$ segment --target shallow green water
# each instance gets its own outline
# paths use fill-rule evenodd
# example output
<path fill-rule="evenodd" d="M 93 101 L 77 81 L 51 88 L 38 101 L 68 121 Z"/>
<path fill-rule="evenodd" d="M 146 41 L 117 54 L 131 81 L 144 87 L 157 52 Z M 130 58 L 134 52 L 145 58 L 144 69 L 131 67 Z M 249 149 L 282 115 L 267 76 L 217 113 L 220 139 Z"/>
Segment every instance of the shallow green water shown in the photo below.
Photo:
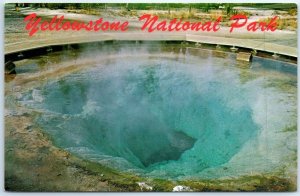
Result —
<path fill-rule="evenodd" d="M 262 127 L 254 118 L 254 104 L 259 94 L 265 93 L 267 77 L 260 77 L 257 73 L 232 66 L 234 62 L 231 58 L 225 59 L 212 56 L 208 58 L 171 59 L 157 58 L 122 58 L 104 66 L 96 66 L 84 71 L 72 74 L 31 91 L 22 98 L 22 101 L 35 100 L 26 104 L 45 112 L 37 120 L 38 124 L 49 134 L 57 145 L 81 156 L 124 171 L 130 171 L 150 176 L 167 178 L 188 177 L 198 176 L 203 170 L 222 166 L 230 161 L 244 146 L 249 141 L 254 141 L 260 135 Z"/>

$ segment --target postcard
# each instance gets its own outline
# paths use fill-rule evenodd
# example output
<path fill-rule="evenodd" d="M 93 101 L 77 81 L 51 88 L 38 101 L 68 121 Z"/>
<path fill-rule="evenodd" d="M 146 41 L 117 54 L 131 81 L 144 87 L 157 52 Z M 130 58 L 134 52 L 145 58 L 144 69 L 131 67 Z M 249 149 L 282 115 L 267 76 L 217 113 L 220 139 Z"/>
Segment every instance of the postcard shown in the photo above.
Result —
<path fill-rule="evenodd" d="M 293 192 L 297 190 L 297 22 L 297 4 L 292 3 L 46 3 L 6 3 L 4 7 L 4 38 L 5 82 L 4 86 L 5 160 L 5 190 L 11 192 Z"/>

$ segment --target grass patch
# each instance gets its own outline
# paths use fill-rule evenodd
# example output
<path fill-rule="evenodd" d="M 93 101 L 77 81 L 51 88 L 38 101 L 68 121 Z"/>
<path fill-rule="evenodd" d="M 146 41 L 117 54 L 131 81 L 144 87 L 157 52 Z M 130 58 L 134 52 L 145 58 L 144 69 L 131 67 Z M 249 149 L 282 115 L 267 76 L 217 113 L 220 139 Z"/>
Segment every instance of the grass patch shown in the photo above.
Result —
<path fill-rule="evenodd" d="M 294 125 L 288 126 L 285 127 L 282 132 L 292 132 L 297 131 L 297 126 L 295 123 Z"/>

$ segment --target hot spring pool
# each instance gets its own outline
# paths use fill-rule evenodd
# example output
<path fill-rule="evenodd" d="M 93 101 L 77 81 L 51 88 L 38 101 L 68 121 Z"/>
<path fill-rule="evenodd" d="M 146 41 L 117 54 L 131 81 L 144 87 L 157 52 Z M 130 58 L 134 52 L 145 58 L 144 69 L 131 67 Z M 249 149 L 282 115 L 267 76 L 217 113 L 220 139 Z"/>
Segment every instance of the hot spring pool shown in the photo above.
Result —
<path fill-rule="evenodd" d="M 95 57 L 96 63 L 87 68 L 54 80 L 50 80 L 27 91 L 18 100 L 23 106 L 42 112 L 34 121 L 48 133 L 56 145 L 86 159 L 92 160 L 119 170 L 146 176 L 162 178 L 217 178 L 275 171 L 289 164 L 287 160 L 294 156 L 296 151 L 296 131 L 285 130 L 296 125 L 296 69 L 284 63 L 260 58 L 254 58 L 250 68 L 239 68 L 233 55 L 227 54 L 226 58 L 216 56 L 210 51 L 204 55 L 199 51 L 188 49 L 183 53 L 177 53 L 157 51 L 144 55 L 146 51 L 137 49 L 133 51 L 127 51 L 128 55 L 118 56 L 100 64 L 101 56 Z M 96 52 L 89 55 L 98 56 Z"/>

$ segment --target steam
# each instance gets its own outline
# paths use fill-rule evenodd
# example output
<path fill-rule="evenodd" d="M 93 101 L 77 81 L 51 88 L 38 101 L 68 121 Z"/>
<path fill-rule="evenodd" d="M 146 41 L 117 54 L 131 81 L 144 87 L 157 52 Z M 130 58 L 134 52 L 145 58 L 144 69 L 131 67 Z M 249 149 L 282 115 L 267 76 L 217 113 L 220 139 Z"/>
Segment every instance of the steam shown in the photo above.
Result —
<path fill-rule="evenodd" d="M 211 54 L 205 55 L 199 51 L 186 49 L 178 45 L 151 44 L 131 43 L 126 44 L 117 43 L 113 45 L 96 43 L 80 49 L 80 53 L 70 56 L 75 50 L 71 49 L 61 55 L 61 59 L 74 59 L 78 64 L 94 62 L 88 68 L 59 79 L 42 87 L 39 91 L 31 92 L 37 100 L 32 106 L 44 110 L 44 114 L 38 119 L 38 123 L 53 137 L 56 144 L 78 155 L 124 171 L 133 171 L 157 177 L 170 177 L 193 176 L 199 174 L 207 169 L 220 167 L 228 162 L 241 151 L 246 143 L 255 139 L 261 128 L 257 121 L 257 114 L 253 112 L 253 106 L 257 108 L 256 97 L 266 90 L 262 88 L 264 80 L 254 79 L 244 83 L 239 69 L 223 65 L 231 65 L 235 62 L 230 58 L 215 58 Z M 263 115 L 268 111 L 262 111 L 259 115 Z"/>

